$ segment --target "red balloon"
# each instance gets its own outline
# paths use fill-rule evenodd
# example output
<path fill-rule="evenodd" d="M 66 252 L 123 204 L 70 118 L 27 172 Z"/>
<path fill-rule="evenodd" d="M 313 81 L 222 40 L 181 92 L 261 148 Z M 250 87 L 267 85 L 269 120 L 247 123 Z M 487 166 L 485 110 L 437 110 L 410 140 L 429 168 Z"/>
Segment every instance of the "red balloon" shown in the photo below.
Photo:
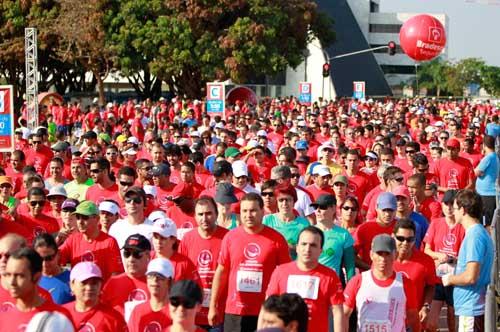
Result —
<path fill-rule="evenodd" d="M 411 58 L 418 61 L 431 60 L 440 54 L 446 45 L 446 36 L 444 27 L 439 20 L 432 16 L 423 14 L 415 16 L 407 20 L 400 29 L 400 44 L 404 52 Z"/>

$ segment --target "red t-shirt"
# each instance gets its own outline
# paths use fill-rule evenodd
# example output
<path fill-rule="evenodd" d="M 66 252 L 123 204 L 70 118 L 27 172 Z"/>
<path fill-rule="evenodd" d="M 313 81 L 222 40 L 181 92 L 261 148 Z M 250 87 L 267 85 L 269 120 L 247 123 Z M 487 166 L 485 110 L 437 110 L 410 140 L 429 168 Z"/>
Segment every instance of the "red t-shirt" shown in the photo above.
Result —
<path fill-rule="evenodd" d="M 52 312 L 56 311 L 66 316 L 71 322 L 74 327 L 74 323 L 71 315 L 69 311 L 63 307 L 55 304 L 50 301 L 45 301 L 44 303 L 28 312 L 21 312 L 15 307 L 11 310 L 4 312 L 0 312 L 0 331 L 22 331 L 24 332 L 32 317 L 41 312 Z"/>
<path fill-rule="evenodd" d="M 403 172 L 403 173 L 410 172 L 412 169 L 412 167 L 409 162 L 407 158 L 401 158 L 397 157 L 395 160 L 394 165 L 395 166 L 399 167 Z"/>
<path fill-rule="evenodd" d="M 35 218 L 28 214 L 17 215 L 16 221 L 27 229 L 32 231 L 33 238 L 42 233 L 55 233 L 59 231 L 59 225 L 56 219 L 47 215 L 43 214 Z"/>
<path fill-rule="evenodd" d="M 158 208 L 166 212 L 173 204 L 173 202 L 169 200 L 169 198 L 172 194 L 172 190 L 174 189 L 175 185 L 176 184 L 170 183 L 169 187 L 163 188 L 156 186 L 157 192 L 156 201 Z"/>
<path fill-rule="evenodd" d="M 194 331 L 195 332 L 205 332 L 207 331 L 201 328 L 197 327 L 196 328 Z M 164 331 L 163 329 L 163 332 L 170 332 L 171 330 L 171 326 L 167 327 Z"/>
<path fill-rule="evenodd" d="M 472 163 L 468 160 L 459 156 L 456 160 L 451 160 L 447 158 L 443 158 L 436 161 L 432 164 L 432 168 L 429 172 L 436 174 L 439 179 L 439 185 L 446 188 L 451 189 L 464 189 L 474 178 Z"/>
<path fill-rule="evenodd" d="M 426 254 L 418 250 L 414 250 L 409 260 L 404 262 L 394 261 L 393 266 L 395 272 L 400 272 L 411 281 L 412 285 L 415 290 L 417 303 L 417 308 L 421 308 L 424 302 L 424 288 L 429 285 L 434 285 L 440 283 L 440 281 L 436 275 L 434 262 L 432 258 Z"/>
<path fill-rule="evenodd" d="M 0 238 L 9 233 L 14 233 L 19 235 L 25 238 L 28 242 L 29 243 L 31 243 L 34 237 L 34 235 L 31 230 L 20 224 L 14 221 L 12 221 L 10 216 L 4 215 L 3 216 L 3 212 L 1 218 L 0 224 L 1 222 L 0 233 Z"/>
<path fill-rule="evenodd" d="M 266 296 L 275 295 L 279 295 L 285 293 L 297 293 L 303 298 L 307 305 L 309 310 L 309 318 L 308 331 L 328 331 L 328 312 L 332 305 L 338 305 L 344 303 L 343 289 L 339 279 L 335 271 L 325 266 L 320 264 L 312 270 L 308 271 L 303 271 L 299 269 L 296 262 L 290 262 L 277 267 L 273 273 L 266 292 Z"/>
<path fill-rule="evenodd" d="M 53 151 L 48 147 L 43 144 L 38 152 L 32 149 L 25 151 L 26 161 L 26 165 L 30 165 L 34 166 L 38 174 L 43 174 L 46 168 L 53 156 Z"/>
<path fill-rule="evenodd" d="M 381 234 L 386 234 L 391 235 L 394 229 L 395 221 L 393 221 L 390 225 L 386 226 L 381 226 L 378 222 L 372 221 L 374 222 L 366 222 L 362 224 L 358 227 L 354 236 L 355 243 L 354 244 L 354 248 L 355 250 L 363 261 L 368 264 L 371 265 L 372 262 L 370 257 L 370 253 L 372 241 L 375 236 Z"/>
<path fill-rule="evenodd" d="M 115 239 L 107 234 L 101 231 L 97 237 L 97 238 L 89 242 L 85 239 L 82 233 L 77 232 L 70 235 L 59 249 L 60 263 L 62 265 L 69 263 L 73 266 L 80 262 L 86 261 L 93 262 L 100 267 L 103 275 L 103 280 L 106 281 L 110 278 L 113 273 L 123 273 L 123 266 L 119 247 Z"/>
<path fill-rule="evenodd" d="M 189 258 L 196 267 L 199 275 L 204 293 L 204 300 L 201 308 L 196 317 L 196 324 L 201 325 L 208 325 L 208 308 L 213 279 L 215 272 L 223 238 L 229 232 L 225 228 L 218 226 L 210 238 L 206 239 L 201 237 L 197 228 L 185 234 L 179 246 L 179 252 Z M 223 307 L 225 300 L 225 296 L 220 296 L 219 307 Z"/>
<path fill-rule="evenodd" d="M 471 153 L 464 152 L 462 151 L 459 155 L 464 158 L 470 161 L 474 168 L 477 167 L 477 166 L 483 157 L 483 155 L 477 152 Z"/>
<path fill-rule="evenodd" d="M 345 174 L 348 179 L 347 193 L 356 197 L 359 202 L 363 202 L 365 196 L 368 192 L 374 188 L 374 186 L 371 180 L 370 176 L 363 172 L 358 171 L 358 173 L 352 176 Z"/>
<path fill-rule="evenodd" d="M 419 210 L 418 212 L 425 216 L 429 222 L 434 219 L 442 216 L 442 212 L 441 203 L 438 202 L 435 198 L 431 197 L 427 197 L 420 203 Z"/>
<path fill-rule="evenodd" d="M 122 274 L 110 277 L 110 278 L 103 287 L 102 296 L 102 302 L 108 304 L 121 313 L 123 313 L 125 302 L 134 301 L 149 301 L 150 296 L 146 281 L 146 275 L 138 279 L 130 277 L 125 273 Z"/>
<path fill-rule="evenodd" d="M 24 173 L 15 171 L 12 167 L 8 166 L 10 167 L 5 168 L 6 175 L 11 177 L 13 181 L 14 185 L 13 192 L 16 193 L 21 190 L 23 183 L 23 174 Z"/>
<path fill-rule="evenodd" d="M 128 322 L 128 332 L 137 332 L 162 331 L 172 324 L 169 312 L 169 306 L 167 305 L 159 311 L 153 311 L 149 301 L 137 305 L 134 308 Z"/>
<path fill-rule="evenodd" d="M 265 299 L 265 292 L 273 270 L 277 266 L 290 261 L 288 246 L 287 242 L 281 234 L 271 228 L 266 226 L 257 234 L 251 234 L 246 232 L 243 226 L 239 226 L 228 233 L 224 238 L 221 245 L 221 252 L 219 256 L 218 263 L 229 270 L 228 291 L 225 312 L 237 315 L 249 315 L 256 316 L 259 314 L 260 308 Z"/>
<path fill-rule="evenodd" d="M 362 279 L 362 275 L 357 273 L 347 284 L 344 293 L 345 305 L 352 309 L 356 307 L 356 297 L 357 293 L 360 288 Z M 417 309 L 417 300 L 415 290 L 411 282 L 408 278 L 403 275 L 403 286 L 406 297 L 406 309 Z M 385 280 L 380 280 L 375 278 L 372 272 L 372 277 L 374 282 L 380 287 L 389 287 L 394 281 L 396 277 L 396 272 L 389 278 Z"/>
<path fill-rule="evenodd" d="M 166 212 L 166 215 L 175 222 L 178 229 L 181 228 L 189 229 L 191 228 L 195 228 L 197 224 L 194 218 L 194 210 L 192 215 L 188 215 L 183 211 L 176 205 L 172 205 Z"/>
<path fill-rule="evenodd" d="M 446 222 L 445 216 L 441 218 L 433 219 L 423 240 L 426 243 L 430 245 L 430 249 L 436 252 L 444 253 L 453 257 L 457 257 L 462 242 L 465 235 L 465 230 L 461 224 L 456 224 L 450 227 Z"/>
<path fill-rule="evenodd" d="M 324 194 L 336 195 L 331 187 L 321 188 L 319 188 L 316 184 L 312 184 L 308 186 L 304 189 L 313 197 L 311 199 L 314 203 L 318 198 L 318 197 Z"/>
<path fill-rule="evenodd" d="M 76 327 L 76 331 L 88 331 L 111 332 L 117 331 L 118 332 L 127 332 L 127 326 L 123 317 L 120 313 L 107 305 L 102 303 L 100 303 L 95 307 L 86 312 L 77 312 L 75 306 L 75 302 L 71 302 L 64 305 L 64 306 L 72 315 Z"/>
<path fill-rule="evenodd" d="M 375 212 L 376 205 L 376 201 L 380 193 L 384 192 L 384 191 L 380 186 L 376 186 L 376 187 L 369 191 L 362 202 L 362 206 L 361 209 L 366 212 L 366 218 L 367 220 L 371 220 L 375 218 L 376 216 L 376 210 Z M 368 211 L 370 211 L 370 216 L 368 216 Z"/>
<path fill-rule="evenodd" d="M 103 188 L 100 184 L 95 184 L 91 186 L 87 189 L 85 199 L 93 201 L 97 206 L 103 201 L 109 199 L 114 200 L 118 202 L 119 199 L 118 186 L 115 182 L 109 188 Z"/>
<path fill-rule="evenodd" d="M 11 297 L 9 292 L 1 286 L 0 287 L 0 313 L 5 312 L 7 312 L 16 309 L 16 304 L 15 306 L 16 301 Z M 40 296 L 48 302 L 53 302 L 51 295 L 48 291 L 44 289 L 39 286 L 37 286 L 38 292 Z"/>

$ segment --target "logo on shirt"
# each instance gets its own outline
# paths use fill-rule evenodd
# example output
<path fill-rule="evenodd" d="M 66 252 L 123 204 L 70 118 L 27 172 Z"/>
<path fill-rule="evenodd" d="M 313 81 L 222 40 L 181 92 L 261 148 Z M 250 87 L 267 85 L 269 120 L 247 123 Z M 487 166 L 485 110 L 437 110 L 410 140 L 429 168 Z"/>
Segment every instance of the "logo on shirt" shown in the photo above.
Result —
<path fill-rule="evenodd" d="M 200 252 L 198 256 L 198 264 L 201 266 L 206 267 L 211 263 L 213 258 L 211 253 L 210 251 L 205 249 Z"/>
<path fill-rule="evenodd" d="M 88 250 L 82 255 L 81 260 L 83 262 L 94 262 L 95 260 L 94 254 L 90 251 Z"/>
<path fill-rule="evenodd" d="M 147 324 L 144 329 L 143 332 L 160 332 L 162 331 L 162 327 L 160 323 L 156 321 L 152 321 Z"/>
<path fill-rule="evenodd" d="M 449 247 L 451 248 L 455 245 L 456 241 L 457 240 L 455 235 L 452 233 L 448 233 L 443 239 L 443 243 L 445 247 Z"/>
<path fill-rule="evenodd" d="M 44 228 L 40 226 L 34 226 L 33 231 L 34 236 L 36 237 L 41 234 L 46 232 L 45 228 Z"/>
<path fill-rule="evenodd" d="M 15 307 L 15 305 L 13 303 L 9 302 L 5 302 L 0 305 L 0 312 L 8 312 L 14 309 Z"/>
<path fill-rule="evenodd" d="M 128 301 L 146 301 L 148 297 L 145 291 L 141 289 L 135 289 L 130 292 L 128 297 Z"/>
<path fill-rule="evenodd" d="M 261 251 L 261 249 L 259 245 L 255 243 L 248 243 L 244 250 L 244 256 L 249 260 L 254 260 L 260 255 Z"/>
<path fill-rule="evenodd" d="M 191 229 L 193 228 L 193 224 L 190 222 L 186 222 L 182 224 L 180 228 Z"/>
<path fill-rule="evenodd" d="M 355 194 L 357 190 L 357 185 L 355 183 L 349 182 L 347 188 L 348 193 L 353 194 Z"/>
<path fill-rule="evenodd" d="M 80 332 L 96 332 L 96 330 L 94 326 L 89 322 L 84 322 L 86 323 L 77 330 Z"/>

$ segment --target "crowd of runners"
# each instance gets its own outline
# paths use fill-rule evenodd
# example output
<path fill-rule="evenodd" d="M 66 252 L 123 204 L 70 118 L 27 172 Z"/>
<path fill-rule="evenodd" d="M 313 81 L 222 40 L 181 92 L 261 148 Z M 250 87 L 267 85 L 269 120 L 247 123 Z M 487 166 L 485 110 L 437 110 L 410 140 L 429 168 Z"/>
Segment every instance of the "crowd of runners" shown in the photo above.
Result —
<path fill-rule="evenodd" d="M 499 110 L 493 102 L 448 99 L 320 100 L 309 107 L 290 97 L 263 100 L 256 106 L 239 100 L 223 114 L 206 114 L 204 102 L 176 98 L 168 100 L 82 105 L 77 102 L 43 107 L 40 111 L 40 127 L 28 130 L 24 110 L 15 131 L 14 152 L 3 155 L 0 161 L 0 331 L 227 331 L 369 332 L 438 331 L 440 314 L 446 307 L 448 331 L 484 331 L 485 297 L 493 262 L 494 248 L 489 229 L 495 214 L 499 162 L 494 145 L 500 135 Z"/>

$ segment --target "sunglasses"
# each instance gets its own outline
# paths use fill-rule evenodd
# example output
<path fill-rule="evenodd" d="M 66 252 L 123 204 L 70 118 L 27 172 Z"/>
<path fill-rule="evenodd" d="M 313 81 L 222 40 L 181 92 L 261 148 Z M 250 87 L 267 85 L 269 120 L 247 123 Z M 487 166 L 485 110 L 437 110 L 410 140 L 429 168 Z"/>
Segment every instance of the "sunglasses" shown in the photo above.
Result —
<path fill-rule="evenodd" d="M 403 177 L 399 177 L 397 178 L 393 178 L 393 180 L 394 180 L 401 183 L 402 181 L 403 183 L 404 178 Z"/>
<path fill-rule="evenodd" d="M 292 173 L 291 177 L 294 178 L 300 178 L 300 174 L 296 173 Z"/>
<path fill-rule="evenodd" d="M 245 179 L 248 177 L 244 175 L 241 176 L 237 177 L 234 177 L 239 180 L 244 178 Z"/>
<path fill-rule="evenodd" d="M 146 171 L 151 171 L 152 169 L 152 167 L 150 166 L 146 167 L 140 169 Z"/>
<path fill-rule="evenodd" d="M 335 151 L 332 149 L 326 148 L 325 147 L 322 151 L 330 153 L 333 153 Z"/>
<path fill-rule="evenodd" d="M 375 158 L 367 157 L 364 159 L 367 161 L 376 161 L 376 159 Z"/>
<path fill-rule="evenodd" d="M 272 192 L 262 192 L 261 195 L 262 196 L 274 197 L 274 193 Z"/>
<path fill-rule="evenodd" d="M 402 242 L 413 243 L 415 241 L 415 237 L 414 236 L 410 237 L 399 236 L 395 236 L 395 239 L 396 237 L 397 241 Z"/>
<path fill-rule="evenodd" d="M 117 153 L 115 152 L 107 152 L 106 155 L 117 155 Z"/>
<path fill-rule="evenodd" d="M 191 300 L 187 299 L 180 298 L 174 297 L 175 298 L 170 298 L 170 304 L 175 307 L 182 306 L 187 309 L 193 309 L 196 305 L 196 301 Z"/>
<path fill-rule="evenodd" d="M 343 210 L 348 211 L 356 212 L 358 209 L 354 207 L 349 206 L 346 206 L 342 207 Z"/>
<path fill-rule="evenodd" d="M 91 155 L 96 155 L 101 152 L 99 151 L 89 151 L 88 154 Z"/>
<path fill-rule="evenodd" d="M 29 204 L 33 207 L 38 206 L 36 205 L 41 206 L 43 207 L 45 205 L 45 201 L 44 200 L 42 201 L 30 201 Z"/>
<path fill-rule="evenodd" d="M 124 257 L 127 258 L 131 257 L 131 256 L 136 259 L 141 259 L 143 256 L 143 252 L 138 251 L 124 250 Z"/>
<path fill-rule="evenodd" d="M 90 172 L 94 174 L 97 174 L 101 172 L 102 170 L 98 168 L 96 169 L 91 169 Z"/>
<path fill-rule="evenodd" d="M 448 139 L 448 137 L 439 137 L 439 139 L 444 140 Z"/>
<path fill-rule="evenodd" d="M 331 207 L 333 206 L 329 205 L 331 206 L 327 205 L 318 205 L 318 207 L 317 205 L 318 209 L 322 210 L 326 210 Z"/>
<path fill-rule="evenodd" d="M 423 173 L 428 171 L 429 167 L 425 167 L 427 168 L 417 168 L 417 171 Z"/>
<path fill-rule="evenodd" d="M 336 182 L 335 181 L 334 186 L 341 187 L 345 186 L 347 185 L 342 182 Z"/>
<path fill-rule="evenodd" d="M 12 188 L 12 185 L 8 184 L 9 183 L 5 183 L 3 184 L 2 185 L 1 183 L 0 188 L 5 189 Z"/>
<path fill-rule="evenodd" d="M 42 144 L 42 141 L 32 141 L 31 145 L 40 144 Z"/>
<path fill-rule="evenodd" d="M 126 203 L 130 203 L 132 202 L 136 204 L 140 204 L 142 201 L 142 199 L 141 198 L 136 196 L 137 197 L 126 197 L 125 200 Z"/>
<path fill-rule="evenodd" d="M 55 258 L 57 254 L 56 253 L 54 254 L 41 257 L 43 261 L 47 262 L 51 261 Z"/>
<path fill-rule="evenodd" d="M 413 150 L 406 150 L 406 153 L 411 154 L 415 153 L 417 151 Z"/>
<path fill-rule="evenodd" d="M 121 181 L 119 182 L 121 186 L 131 186 L 135 183 L 131 182 Z"/>

